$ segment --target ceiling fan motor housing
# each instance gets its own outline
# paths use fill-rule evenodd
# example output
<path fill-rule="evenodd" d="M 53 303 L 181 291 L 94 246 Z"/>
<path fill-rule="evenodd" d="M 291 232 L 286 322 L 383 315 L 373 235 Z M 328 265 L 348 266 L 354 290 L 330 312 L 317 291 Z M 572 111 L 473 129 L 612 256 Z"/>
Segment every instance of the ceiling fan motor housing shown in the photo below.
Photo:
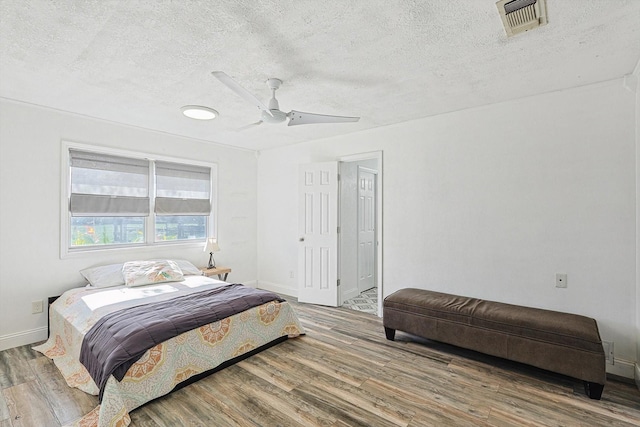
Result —
<path fill-rule="evenodd" d="M 261 114 L 261 119 L 263 122 L 270 123 L 280 123 L 286 120 L 287 116 L 287 114 L 283 112 L 278 109 L 270 109 L 272 116 L 267 113 L 266 111 L 262 111 Z"/>
<path fill-rule="evenodd" d="M 269 78 L 266 82 L 272 92 L 272 96 L 268 103 L 269 110 L 271 114 L 263 110 L 261 114 L 261 118 L 263 122 L 270 123 L 280 123 L 286 120 L 287 114 L 279 110 L 279 103 L 275 96 L 275 91 L 279 88 L 282 83 L 281 79 L 273 78 Z"/>

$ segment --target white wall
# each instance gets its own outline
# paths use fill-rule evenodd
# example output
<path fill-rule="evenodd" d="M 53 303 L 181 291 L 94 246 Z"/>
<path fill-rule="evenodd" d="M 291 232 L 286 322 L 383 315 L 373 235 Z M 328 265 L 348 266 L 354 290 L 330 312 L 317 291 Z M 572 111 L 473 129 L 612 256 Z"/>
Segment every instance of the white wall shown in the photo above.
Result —
<path fill-rule="evenodd" d="M 297 270 L 297 164 L 330 160 L 346 155 L 383 149 L 384 175 L 384 248 L 383 283 L 385 296 L 398 289 L 413 286 L 524 305 L 582 314 L 597 319 L 603 339 L 615 343 L 617 365 L 607 369 L 619 375 L 633 377 L 633 363 L 637 360 L 635 226 L 636 219 L 634 94 L 624 87 L 623 79 L 586 87 L 543 95 L 476 109 L 462 111 L 295 146 L 262 151 L 258 160 L 258 284 L 294 294 L 297 281 L 289 275 Z M 568 273 L 568 289 L 555 288 L 555 273 Z"/>
<path fill-rule="evenodd" d="M 64 290 L 84 284 L 78 270 L 91 266 L 136 259 L 160 257 L 189 259 L 199 266 L 205 265 L 208 260 L 201 243 L 161 249 L 120 250 L 107 253 L 75 255 L 64 259 L 60 259 L 60 237 L 61 139 L 188 159 L 218 163 L 218 227 L 221 252 L 216 253 L 216 262 L 234 269 L 228 279 L 237 282 L 256 281 L 256 153 L 116 124 L 19 103 L 2 100 L 0 104 L 0 350 L 41 340 L 46 337 L 46 313 L 31 315 L 31 302 L 60 294 Z"/>
<path fill-rule="evenodd" d="M 632 84 L 635 89 L 635 129 L 636 151 L 636 321 L 637 355 L 635 367 L 635 378 L 638 388 L 640 388 L 640 59 L 635 68 L 632 78 Z"/>

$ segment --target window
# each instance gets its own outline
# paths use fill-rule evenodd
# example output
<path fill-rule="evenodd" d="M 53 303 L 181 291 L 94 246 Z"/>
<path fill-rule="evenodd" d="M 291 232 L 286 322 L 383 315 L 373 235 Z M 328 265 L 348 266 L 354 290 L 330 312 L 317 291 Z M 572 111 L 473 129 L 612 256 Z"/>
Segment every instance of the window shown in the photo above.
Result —
<path fill-rule="evenodd" d="M 215 165 L 176 162 L 158 159 L 150 159 L 141 154 L 137 157 L 113 153 L 104 153 L 73 145 L 64 150 L 68 160 L 68 178 L 67 182 L 68 212 L 63 217 L 68 218 L 64 248 L 69 252 L 81 250 L 115 247 L 148 245 L 197 240 L 202 241 L 208 236 L 213 235 L 213 225 L 212 194 Z"/>
<path fill-rule="evenodd" d="M 155 165 L 156 194 L 155 203 L 155 212 L 156 216 L 155 227 L 156 241 L 163 240 L 179 240 L 206 237 L 206 219 L 211 210 L 210 198 L 211 178 L 211 168 L 200 166 L 157 161 Z"/>

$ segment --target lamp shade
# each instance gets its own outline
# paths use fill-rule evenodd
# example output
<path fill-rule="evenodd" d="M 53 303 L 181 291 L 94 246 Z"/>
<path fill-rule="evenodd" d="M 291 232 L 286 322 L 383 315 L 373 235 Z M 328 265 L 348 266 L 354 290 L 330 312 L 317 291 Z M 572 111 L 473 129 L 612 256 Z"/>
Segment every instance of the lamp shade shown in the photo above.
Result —
<path fill-rule="evenodd" d="M 220 248 L 217 242 L 216 238 L 209 237 L 211 238 L 207 238 L 206 243 L 204 248 L 204 252 L 216 252 L 220 251 Z"/>

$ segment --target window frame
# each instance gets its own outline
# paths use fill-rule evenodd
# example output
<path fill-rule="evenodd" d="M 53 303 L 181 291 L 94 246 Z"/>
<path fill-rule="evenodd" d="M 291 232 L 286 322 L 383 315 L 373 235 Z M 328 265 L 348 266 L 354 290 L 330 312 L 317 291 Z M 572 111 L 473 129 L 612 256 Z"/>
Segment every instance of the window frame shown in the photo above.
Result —
<path fill-rule="evenodd" d="M 202 247 L 208 237 L 217 238 L 217 205 L 218 163 L 207 162 L 179 157 L 167 156 L 143 152 L 126 150 L 104 146 L 61 140 L 61 188 L 60 229 L 60 259 L 86 254 L 94 254 L 112 251 L 138 251 L 150 248 Z M 93 245 L 85 247 L 72 247 L 69 236 L 71 228 L 71 213 L 69 207 L 71 191 L 70 149 L 88 151 L 103 154 L 142 159 L 151 161 L 149 180 L 150 213 L 145 219 L 145 243 L 128 243 L 108 245 Z M 211 212 L 207 220 L 207 235 L 201 239 L 191 239 L 175 241 L 155 241 L 155 169 L 156 161 L 160 161 L 207 167 L 211 168 L 210 191 Z"/>

